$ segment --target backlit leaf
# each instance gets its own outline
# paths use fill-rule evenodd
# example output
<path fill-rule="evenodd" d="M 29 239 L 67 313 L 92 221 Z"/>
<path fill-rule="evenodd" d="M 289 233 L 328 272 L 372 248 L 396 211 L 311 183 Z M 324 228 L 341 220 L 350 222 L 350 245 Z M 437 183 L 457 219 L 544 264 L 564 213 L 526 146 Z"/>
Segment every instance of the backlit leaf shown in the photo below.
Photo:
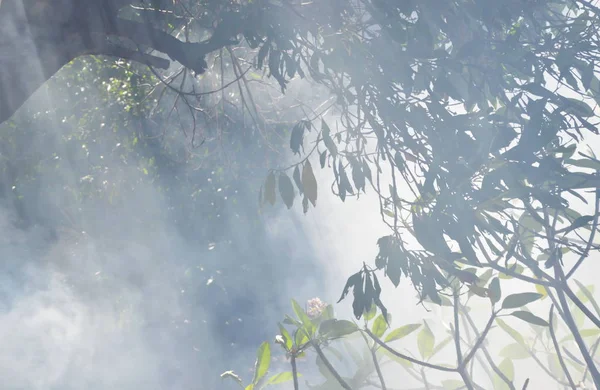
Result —
<path fill-rule="evenodd" d="M 395 329 L 388 333 L 388 334 L 385 339 L 385 343 L 397 340 L 407 336 L 408 335 L 416 330 L 423 325 L 421 324 L 409 324 Z"/>

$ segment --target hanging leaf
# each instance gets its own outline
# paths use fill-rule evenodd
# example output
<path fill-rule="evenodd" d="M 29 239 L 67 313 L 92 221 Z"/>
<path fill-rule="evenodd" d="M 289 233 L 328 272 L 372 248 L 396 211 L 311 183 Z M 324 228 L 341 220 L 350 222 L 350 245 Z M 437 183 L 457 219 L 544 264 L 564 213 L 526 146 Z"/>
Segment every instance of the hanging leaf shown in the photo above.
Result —
<path fill-rule="evenodd" d="M 337 147 L 331 137 L 330 133 L 330 129 L 326 122 L 322 119 L 321 127 L 323 140 L 326 147 L 334 158 L 337 156 L 338 152 Z"/>
<path fill-rule="evenodd" d="M 303 198 L 302 203 L 303 209 L 303 213 L 306 214 L 308 210 L 309 204 L 308 197 L 307 199 L 306 194 Z"/>
<path fill-rule="evenodd" d="M 269 39 L 265 44 L 263 44 L 259 50 L 259 52 L 257 58 L 257 67 L 258 69 L 262 69 L 264 61 L 269 51 L 271 44 Z"/>
<path fill-rule="evenodd" d="M 352 164 L 352 177 L 357 191 L 363 190 L 364 193 L 365 191 L 365 176 L 361 168 L 361 165 L 355 162 L 353 163 Z"/>
<path fill-rule="evenodd" d="M 511 315 L 525 321 L 535 325 L 544 326 L 549 326 L 549 323 L 541 318 L 538 317 L 529 312 L 525 311 L 518 311 L 511 313 Z"/>
<path fill-rule="evenodd" d="M 254 384 L 258 383 L 265 375 L 269 369 L 271 357 L 270 344 L 267 342 L 263 342 L 260 346 L 257 352 L 257 358 L 255 366 L 254 378 L 252 382 Z"/>
<path fill-rule="evenodd" d="M 293 173 L 293 178 L 296 185 L 298 189 L 300 194 L 303 194 L 303 185 L 301 179 L 300 171 L 298 166 L 296 166 Z"/>
<path fill-rule="evenodd" d="M 389 332 L 385 339 L 386 343 L 397 340 L 403 338 L 407 336 L 423 325 L 421 324 L 408 324 L 393 330 Z"/>
<path fill-rule="evenodd" d="M 299 122 L 293 127 L 290 139 L 290 147 L 293 153 L 299 155 L 301 154 L 300 150 L 303 149 L 303 143 L 305 127 L 303 122 Z"/>
<path fill-rule="evenodd" d="M 435 337 L 433 333 L 426 322 L 424 320 L 424 327 L 419 333 L 417 337 L 417 342 L 419 351 L 423 359 L 428 359 L 432 355 L 435 342 Z"/>
<path fill-rule="evenodd" d="M 500 285 L 499 278 L 495 277 L 491 282 L 489 287 L 488 294 L 489 297 L 492 303 L 493 304 L 498 303 L 501 298 L 501 289 Z"/>
<path fill-rule="evenodd" d="M 320 164 L 321 168 L 324 168 L 326 163 L 327 151 L 325 150 L 321 153 L 320 154 Z"/>
<path fill-rule="evenodd" d="M 276 201 L 276 193 L 275 188 L 276 184 L 276 180 L 275 176 L 273 172 L 270 172 L 268 176 L 267 177 L 264 188 L 264 200 L 272 205 L 274 205 Z"/>
<path fill-rule="evenodd" d="M 304 189 L 304 192 L 309 201 L 316 207 L 317 195 L 317 182 L 313 172 L 312 167 L 308 159 L 305 163 L 302 174 L 302 181 Z"/>
<path fill-rule="evenodd" d="M 290 179 L 285 173 L 281 173 L 279 177 L 279 190 L 281 197 L 283 201 L 289 210 L 293 206 L 295 194 L 293 185 Z"/>
<path fill-rule="evenodd" d="M 502 304 L 502 309 L 511 309 L 521 307 L 526 305 L 541 298 L 543 295 L 536 293 L 517 293 L 519 294 L 514 294 L 507 296 L 504 300 Z"/>

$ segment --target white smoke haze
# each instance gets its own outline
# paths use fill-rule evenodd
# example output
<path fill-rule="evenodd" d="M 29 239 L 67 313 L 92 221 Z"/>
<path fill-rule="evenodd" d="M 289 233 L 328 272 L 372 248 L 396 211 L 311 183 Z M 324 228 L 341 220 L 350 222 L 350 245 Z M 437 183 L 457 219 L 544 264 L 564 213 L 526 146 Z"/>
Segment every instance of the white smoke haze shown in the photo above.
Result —
<path fill-rule="evenodd" d="M 249 340 L 258 325 L 243 322 L 226 323 L 218 309 L 259 312 L 268 327 L 259 336 L 271 342 L 278 331 L 276 325 L 290 309 L 290 297 L 302 303 L 316 296 L 331 304 L 337 301 L 347 277 L 356 272 L 363 263 L 372 264 L 377 253 L 377 239 L 390 233 L 380 218 L 376 194 L 369 190 L 358 199 L 348 198 L 344 204 L 330 193 L 331 171 L 318 169 L 316 161 L 313 165 L 319 185 L 317 207 L 304 216 L 297 197 L 294 210 L 265 211 L 260 224 L 267 238 L 256 241 L 256 227 L 242 218 L 227 221 L 227 229 L 233 245 L 221 241 L 208 246 L 183 236 L 168 216 L 169 205 L 155 185 L 138 185 L 122 204 L 109 208 L 91 199 L 69 227 L 55 232 L 41 226 L 17 227 L 14 206 L 8 202 L 0 207 L 0 388 L 9 390 L 142 389 L 230 389 L 231 384 L 219 380 L 219 373 L 232 368 L 247 380 L 259 339 Z M 382 276 L 383 301 L 393 316 L 393 327 L 427 320 L 440 343 L 446 336 L 444 327 L 452 321 L 450 313 L 434 306 L 418 307 L 415 291 L 405 278 L 397 289 Z M 295 81 L 278 105 L 291 108 L 299 101 L 317 101 L 314 109 L 327 98 L 323 91 L 317 99 L 315 85 Z M 47 209 L 61 208 L 66 199 L 51 190 L 53 177 L 48 177 L 47 192 L 41 197 L 44 203 L 26 205 L 44 217 L 55 218 Z M 554 382 L 529 361 L 517 370 L 517 384 L 532 376 L 532 389 L 549 388 Z M 411 389 L 417 385 L 398 365 L 385 367 L 388 385 L 396 389 Z M 61 100 L 44 86 L 21 112 L 41 110 Z M 599 270 L 596 253 L 583 264 L 576 277 L 586 285 L 594 283 Z M 471 300 L 476 322 L 483 328 L 489 309 L 486 301 Z M 351 297 L 334 306 L 338 318 L 352 319 Z M 138 183 L 142 173 L 117 161 L 125 180 Z M 509 340 L 498 329 L 490 340 L 490 348 L 498 352 Z M 76 167 L 65 166 L 59 174 L 69 182 L 80 182 Z M 244 266 L 262 266 L 262 280 L 247 279 Z M 452 343 L 435 359 L 450 364 L 454 358 Z M 393 346 L 417 353 L 414 336 Z M 235 279 L 236 289 L 222 295 L 222 278 Z M 230 344 L 223 335 L 227 327 L 235 327 L 238 337 Z M 503 282 L 503 294 L 521 290 L 521 284 Z M 48 125 L 59 139 L 62 135 L 60 117 Z M 243 201 L 254 208 L 259 194 L 243 194 Z M 31 139 L 32 152 L 46 146 L 38 140 Z M 533 332 L 527 325 L 510 324 L 524 332 Z M 336 361 L 343 373 L 353 368 Z M 298 108 L 290 117 L 290 121 L 298 119 Z M 314 356 L 309 356 L 305 365 L 312 366 Z M 581 212 L 591 213 L 591 203 Z M 432 373 L 433 382 L 443 378 Z M 291 162 L 297 161 L 290 155 L 284 158 Z M 600 143 L 592 139 L 595 151 Z M 352 341 L 360 346 L 361 338 Z"/>

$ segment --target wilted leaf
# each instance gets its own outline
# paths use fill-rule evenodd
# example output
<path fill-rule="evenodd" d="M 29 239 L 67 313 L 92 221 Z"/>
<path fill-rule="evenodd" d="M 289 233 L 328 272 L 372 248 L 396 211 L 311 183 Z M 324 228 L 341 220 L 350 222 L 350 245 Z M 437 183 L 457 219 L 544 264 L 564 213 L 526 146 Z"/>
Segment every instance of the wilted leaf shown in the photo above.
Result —
<path fill-rule="evenodd" d="M 302 174 L 302 181 L 304 189 L 304 192 L 310 202 L 316 207 L 317 195 L 317 182 L 313 172 L 312 167 L 308 159 L 305 163 Z"/>
<path fill-rule="evenodd" d="M 279 188 L 280 194 L 284 202 L 289 210 L 293 205 L 295 195 L 293 185 L 290 179 L 285 173 L 281 173 L 279 177 Z"/>
<path fill-rule="evenodd" d="M 408 324 L 393 330 L 386 336 L 385 341 L 386 343 L 400 339 L 404 337 L 405 337 L 419 328 L 423 324 Z"/>
<path fill-rule="evenodd" d="M 538 317 L 527 311 L 517 311 L 510 314 L 522 320 L 530 323 L 535 325 L 544 326 L 549 326 L 549 323 L 541 318 Z"/>
<path fill-rule="evenodd" d="M 271 357 L 270 344 L 267 342 L 263 342 L 259 348 L 257 352 L 257 359 L 255 365 L 254 379 L 253 379 L 252 383 L 255 384 L 262 379 L 269 369 Z"/>
<path fill-rule="evenodd" d="M 541 298 L 543 295 L 536 293 L 517 293 L 519 294 L 514 294 L 507 296 L 504 300 L 502 304 L 502 309 L 511 309 L 521 307 L 526 305 Z"/>
<path fill-rule="evenodd" d="M 242 385 L 242 379 L 236 374 L 232 371 L 226 371 L 220 375 L 221 379 L 225 379 L 227 378 L 232 379 L 238 383 L 238 384 Z"/>

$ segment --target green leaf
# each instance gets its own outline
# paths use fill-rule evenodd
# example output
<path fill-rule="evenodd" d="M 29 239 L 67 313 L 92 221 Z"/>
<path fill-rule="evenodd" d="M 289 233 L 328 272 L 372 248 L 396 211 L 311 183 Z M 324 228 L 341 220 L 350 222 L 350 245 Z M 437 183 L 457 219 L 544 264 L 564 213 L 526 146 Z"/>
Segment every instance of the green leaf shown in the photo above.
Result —
<path fill-rule="evenodd" d="M 290 179 L 285 173 L 281 173 L 279 177 L 279 188 L 280 194 L 284 202 L 289 210 L 293 205 L 295 195 L 293 185 Z"/>
<path fill-rule="evenodd" d="M 266 384 L 269 385 L 274 385 L 284 383 L 293 379 L 293 373 L 291 372 L 283 372 L 272 376 L 267 380 Z M 297 377 L 301 376 L 299 373 Z"/>
<path fill-rule="evenodd" d="M 432 355 L 435 342 L 435 336 L 426 322 L 424 320 L 424 327 L 419 333 L 417 337 L 417 342 L 418 348 L 422 358 L 427 359 Z"/>
<path fill-rule="evenodd" d="M 447 390 L 456 390 L 464 388 L 464 382 L 457 380 L 443 380 L 441 383 L 443 388 Z"/>
<path fill-rule="evenodd" d="M 580 292 L 590 301 L 593 307 L 596 312 L 596 314 L 600 316 L 600 308 L 593 296 L 592 292 L 590 291 L 593 287 L 594 286 L 587 287 L 577 280 L 573 280 L 578 286 L 580 288 Z"/>
<path fill-rule="evenodd" d="M 388 325 L 385 318 L 384 318 L 383 314 L 380 314 L 376 319 L 374 322 L 371 330 L 373 334 L 379 338 L 381 338 L 387 329 Z"/>
<path fill-rule="evenodd" d="M 253 383 L 248 385 L 247 385 L 244 390 L 254 390 L 255 384 Z"/>
<path fill-rule="evenodd" d="M 315 330 L 315 326 L 311 319 L 310 318 L 298 303 L 293 299 L 291 301 L 293 310 L 297 317 L 302 323 L 306 330 L 308 331 L 309 335 L 313 335 Z"/>
<path fill-rule="evenodd" d="M 337 338 L 345 336 L 353 333 L 357 331 L 358 327 L 352 322 L 345 320 L 330 319 L 323 321 L 320 325 L 319 330 L 319 334 L 325 336 L 329 338 Z"/>
<path fill-rule="evenodd" d="M 448 343 L 454 340 L 453 336 L 449 336 L 440 343 L 436 345 L 432 352 L 431 357 L 435 356 L 438 352 L 442 350 Z"/>
<path fill-rule="evenodd" d="M 506 346 L 499 352 L 499 356 L 510 359 L 516 360 L 529 358 L 530 356 L 529 352 L 521 345 L 517 343 L 513 343 Z"/>
<path fill-rule="evenodd" d="M 496 276 L 495 278 L 493 278 L 490 284 L 488 291 L 488 295 L 490 299 L 493 304 L 498 303 L 501 298 L 501 289 L 499 280 Z"/>
<path fill-rule="evenodd" d="M 580 335 L 584 338 L 591 338 L 600 335 L 600 329 L 598 328 L 587 328 L 589 329 L 584 329 L 580 330 Z M 574 336 L 572 334 L 564 337 L 561 341 L 561 343 L 567 341 L 574 340 Z"/>
<path fill-rule="evenodd" d="M 403 338 L 407 336 L 423 325 L 421 324 L 408 324 L 403 326 L 402 326 L 393 330 L 389 332 L 384 341 L 387 343 L 393 341 Z"/>
<path fill-rule="evenodd" d="M 295 345 L 299 348 L 310 341 L 306 333 L 304 328 L 300 328 L 295 331 L 294 336 Z"/>
<path fill-rule="evenodd" d="M 518 274 L 522 274 L 524 270 L 524 267 L 519 264 L 517 264 L 508 268 L 512 270 L 512 271 Z M 511 279 L 514 277 L 513 276 L 500 272 L 498 276 L 500 280 L 501 279 Z"/>
<path fill-rule="evenodd" d="M 544 326 L 549 326 L 549 323 L 543 319 L 534 315 L 531 313 L 527 311 L 517 311 L 510 314 L 522 320 L 530 323 L 535 325 Z"/>
<path fill-rule="evenodd" d="M 500 318 L 496 318 L 496 322 L 500 327 L 502 329 L 521 345 L 524 346 L 526 345 L 525 341 L 522 335 L 518 332 L 509 326 L 502 320 Z"/>
<path fill-rule="evenodd" d="M 280 323 L 278 323 L 278 325 L 281 335 L 284 339 L 284 345 L 288 351 L 291 350 L 291 349 L 293 345 L 293 341 L 291 336 L 285 327 Z"/>
<path fill-rule="evenodd" d="M 317 195 L 317 182 L 313 172 L 312 167 L 309 161 L 307 160 L 303 168 L 302 175 L 303 190 L 309 201 L 316 207 Z"/>
<path fill-rule="evenodd" d="M 519 294 L 514 294 L 507 296 L 504 300 L 502 304 L 502 309 L 509 309 L 518 308 L 526 305 L 541 298 L 542 298 L 543 294 L 533 293 L 517 293 Z"/>
<path fill-rule="evenodd" d="M 372 302 L 371 307 L 368 311 L 366 311 L 363 317 L 366 321 L 368 321 L 375 317 L 377 313 L 377 306 L 373 303 Z"/>
<path fill-rule="evenodd" d="M 268 370 L 270 365 L 271 356 L 270 345 L 268 342 L 263 342 L 259 348 L 257 352 L 257 359 L 255 365 L 254 379 L 251 383 L 256 384 L 264 377 Z"/>
<path fill-rule="evenodd" d="M 511 360 L 505 358 L 498 366 L 499 369 L 508 379 L 511 383 L 514 379 L 514 366 Z M 496 390 L 502 389 L 503 390 L 509 388 L 507 384 L 496 374 L 494 377 L 494 384 L 493 388 Z"/>

